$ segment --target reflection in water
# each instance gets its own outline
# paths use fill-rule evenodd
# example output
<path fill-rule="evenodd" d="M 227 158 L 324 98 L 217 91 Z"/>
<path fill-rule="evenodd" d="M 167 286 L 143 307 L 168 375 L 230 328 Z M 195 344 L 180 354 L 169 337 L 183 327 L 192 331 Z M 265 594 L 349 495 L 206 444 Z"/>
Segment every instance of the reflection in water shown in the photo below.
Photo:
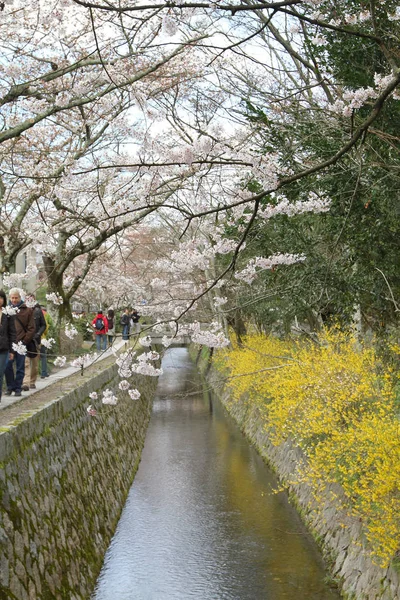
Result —
<path fill-rule="evenodd" d="M 335 600 L 340 597 L 324 583 L 325 573 L 314 545 L 295 512 L 288 504 L 285 495 L 270 493 L 276 484 L 275 478 L 226 415 L 220 404 L 201 391 L 200 383 L 185 349 L 170 349 L 163 362 L 164 373 L 160 381 L 140 466 L 114 537 L 107 553 L 94 596 L 95 600 Z"/>

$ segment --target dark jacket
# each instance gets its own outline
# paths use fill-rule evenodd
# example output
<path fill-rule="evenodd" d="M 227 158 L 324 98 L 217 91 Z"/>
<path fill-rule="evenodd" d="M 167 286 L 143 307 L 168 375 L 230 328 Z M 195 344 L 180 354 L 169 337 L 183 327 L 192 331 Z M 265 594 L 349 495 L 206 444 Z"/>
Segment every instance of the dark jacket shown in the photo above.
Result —
<path fill-rule="evenodd" d="M 14 352 L 12 348 L 12 343 L 16 342 L 15 317 L 6 315 L 3 311 L 0 317 L 0 352 Z"/>
<path fill-rule="evenodd" d="M 133 323 L 135 323 L 139 322 L 140 316 L 136 310 L 133 310 L 131 314 L 130 315 L 130 319 L 131 319 Z"/>
<path fill-rule="evenodd" d="M 123 313 L 120 318 L 120 322 L 122 326 L 129 325 L 130 317 L 130 315 L 126 313 Z"/>
<path fill-rule="evenodd" d="M 41 336 L 46 329 L 46 321 L 41 308 L 38 302 L 33 308 L 33 312 L 35 327 L 35 333 L 34 337 L 35 341 L 39 344 L 41 343 Z"/>
<path fill-rule="evenodd" d="M 15 320 L 16 338 L 17 342 L 21 341 L 25 344 L 29 343 L 35 335 L 35 325 L 33 313 L 33 309 L 26 306 L 25 303 L 21 303 L 18 307 L 19 311 L 15 316 Z"/>

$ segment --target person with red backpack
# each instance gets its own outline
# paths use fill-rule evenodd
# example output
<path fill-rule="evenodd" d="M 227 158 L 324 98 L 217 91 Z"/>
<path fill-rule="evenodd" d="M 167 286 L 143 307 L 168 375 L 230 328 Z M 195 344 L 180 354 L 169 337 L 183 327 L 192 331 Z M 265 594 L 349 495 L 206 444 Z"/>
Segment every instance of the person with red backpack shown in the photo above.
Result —
<path fill-rule="evenodd" d="M 98 353 L 102 350 L 107 350 L 107 342 L 108 322 L 107 318 L 100 309 L 97 314 L 91 323 L 94 329 L 95 334 L 96 338 L 96 346 Z"/>

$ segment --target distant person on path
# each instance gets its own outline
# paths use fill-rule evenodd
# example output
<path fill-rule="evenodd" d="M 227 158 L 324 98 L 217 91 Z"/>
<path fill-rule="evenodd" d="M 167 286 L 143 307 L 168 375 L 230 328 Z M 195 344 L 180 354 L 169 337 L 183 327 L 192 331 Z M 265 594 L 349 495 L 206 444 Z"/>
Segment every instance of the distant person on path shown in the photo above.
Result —
<path fill-rule="evenodd" d="M 136 309 L 133 309 L 131 314 L 130 315 L 130 319 L 132 330 L 133 331 L 139 334 L 141 330 L 141 326 L 139 322 L 140 316 Z"/>
<path fill-rule="evenodd" d="M 40 347 L 40 354 L 41 374 L 41 378 L 45 378 L 49 377 L 47 358 L 47 347 L 42 343 Z M 44 306 L 41 307 L 46 324 L 46 328 L 42 335 L 42 340 L 48 338 L 49 329 L 50 325 L 53 325 L 52 319 Z"/>
<path fill-rule="evenodd" d="M 19 288 L 11 288 L 9 295 L 11 306 L 19 309 L 15 316 L 16 343 L 21 342 L 26 345 L 33 340 L 36 332 L 35 327 L 35 323 L 33 313 L 33 309 L 26 306 L 21 297 Z M 11 396 L 14 391 L 16 396 L 21 396 L 22 385 L 25 373 L 25 355 L 14 352 L 14 358 L 9 360 L 6 366 L 5 373 L 7 388 L 7 394 Z"/>
<path fill-rule="evenodd" d="M 106 317 L 100 309 L 92 322 L 92 325 L 94 328 L 96 340 L 96 346 L 98 353 L 102 350 L 107 350 L 107 339 L 108 325 L 108 321 Z"/>
<path fill-rule="evenodd" d="M 27 294 L 26 299 L 27 305 L 33 309 L 33 314 L 35 325 L 35 334 L 33 339 L 36 344 L 37 348 L 36 354 L 30 357 L 26 356 L 25 359 L 25 376 L 23 381 L 22 390 L 27 391 L 30 389 L 36 389 L 36 383 L 38 371 L 41 342 L 41 337 L 46 329 L 46 322 L 41 308 L 38 302 L 37 302 L 34 294 Z"/>
<path fill-rule="evenodd" d="M 6 366 L 8 360 L 13 360 L 14 356 L 12 345 L 16 340 L 15 322 L 15 317 L 6 314 L 3 310 L 7 305 L 6 293 L 0 289 L 0 403 L 2 394 L 3 378 Z"/>
<path fill-rule="evenodd" d="M 107 313 L 108 329 L 107 338 L 108 336 L 108 343 L 109 347 L 111 347 L 113 343 L 115 335 L 115 314 L 113 309 L 109 309 Z"/>
<path fill-rule="evenodd" d="M 122 326 L 122 339 L 127 341 L 128 339 L 129 341 L 130 327 L 130 317 L 129 308 L 125 308 L 124 312 L 121 316 L 120 319 L 120 323 Z"/>

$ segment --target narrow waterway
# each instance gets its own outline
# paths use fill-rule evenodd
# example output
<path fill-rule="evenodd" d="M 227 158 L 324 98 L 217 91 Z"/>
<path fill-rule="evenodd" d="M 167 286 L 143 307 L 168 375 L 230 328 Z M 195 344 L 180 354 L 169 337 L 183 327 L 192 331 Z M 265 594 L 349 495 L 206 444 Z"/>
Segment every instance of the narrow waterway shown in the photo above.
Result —
<path fill-rule="evenodd" d="M 163 362 L 164 375 L 160 379 L 156 398 L 140 466 L 116 531 L 107 553 L 94 595 L 95 600 L 335 600 L 340 596 L 325 583 L 326 574 L 315 545 L 283 493 L 272 494 L 276 481 L 274 476 L 240 433 L 219 403 L 211 397 L 201 383 L 185 349 L 168 350 Z"/>

